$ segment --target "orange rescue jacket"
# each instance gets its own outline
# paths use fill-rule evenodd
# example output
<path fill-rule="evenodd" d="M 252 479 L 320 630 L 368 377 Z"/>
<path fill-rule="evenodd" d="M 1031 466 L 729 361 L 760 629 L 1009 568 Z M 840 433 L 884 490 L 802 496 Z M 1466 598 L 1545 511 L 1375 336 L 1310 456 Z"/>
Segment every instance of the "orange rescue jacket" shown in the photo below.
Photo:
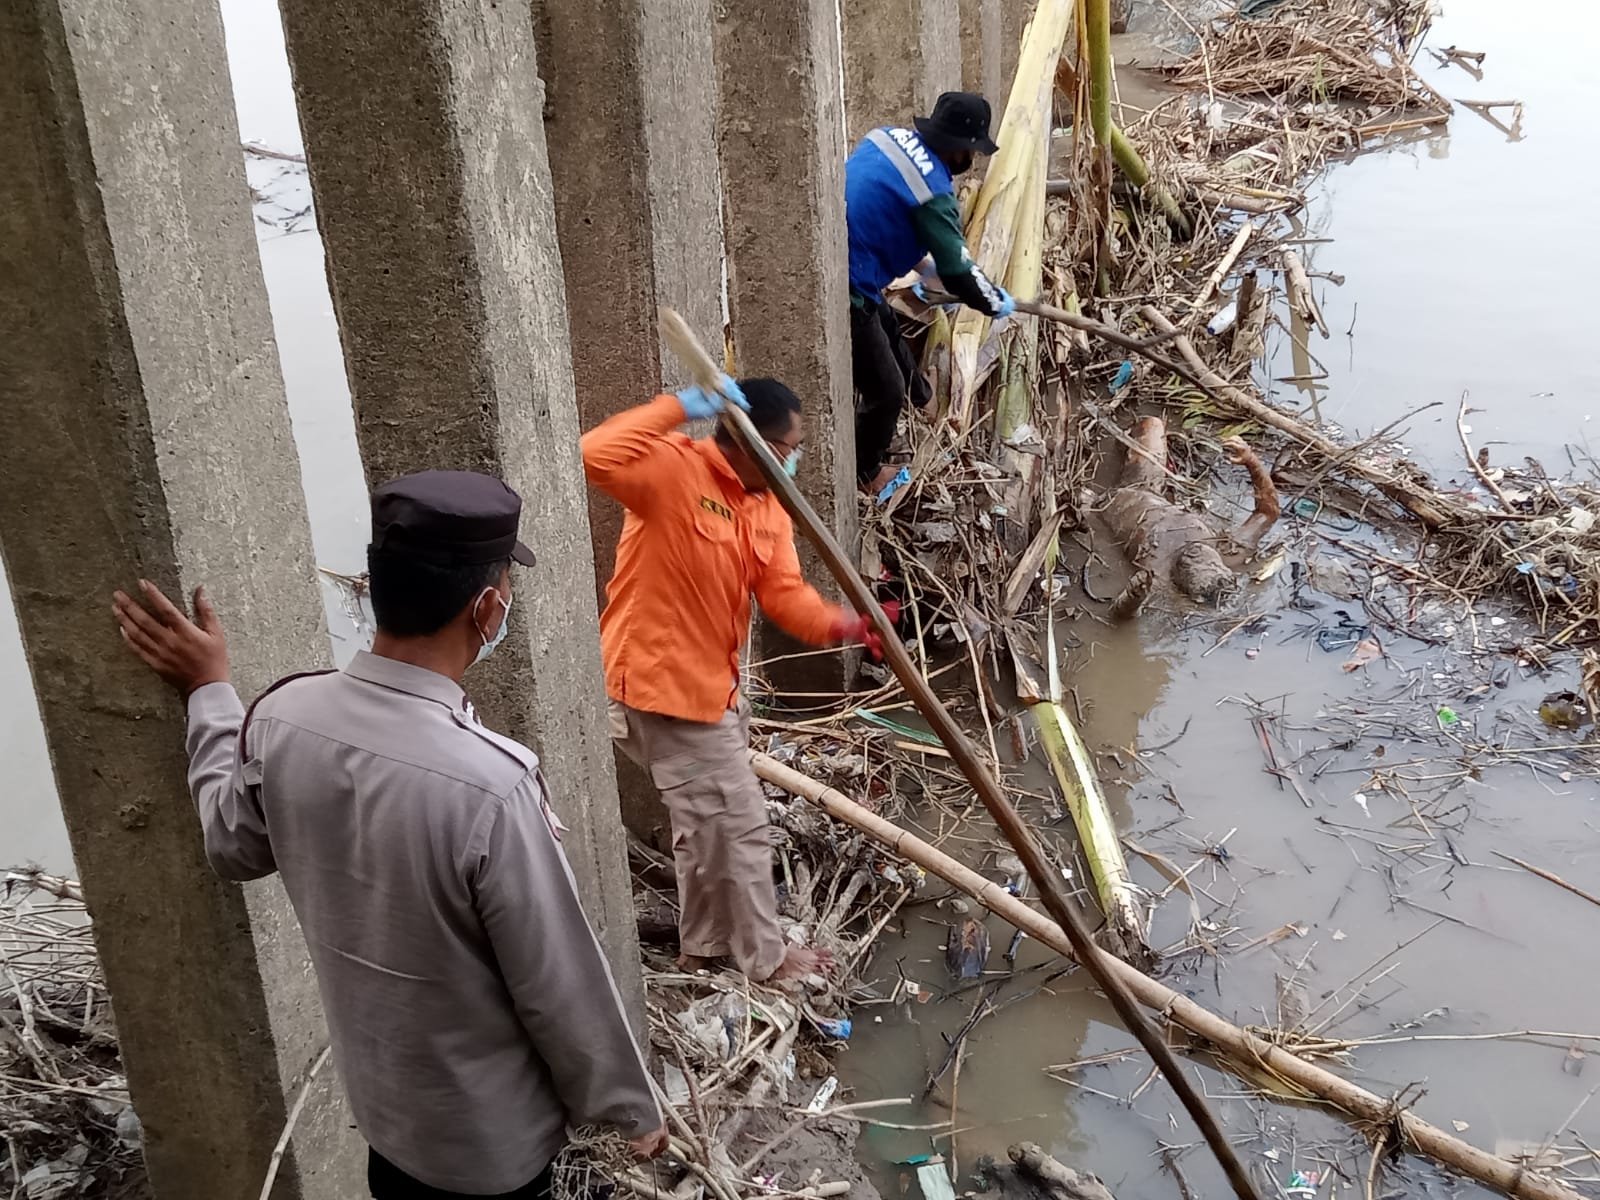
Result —
<path fill-rule="evenodd" d="M 701 722 L 717 722 L 737 699 L 740 652 L 748 632 L 752 591 L 764 612 L 791 635 L 814 646 L 828 643 L 844 610 L 824 600 L 801 576 L 790 519 L 773 493 L 747 491 L 712 438 L 693 440 L 676 429 L 688 419 L 676 396 L 662 394 L 649 403 L 612 417 L 582 437 L 582 455 L 588 481 L 625 505 L 625 518 L 600 629 L 608 696 L 635 709 Z"/>

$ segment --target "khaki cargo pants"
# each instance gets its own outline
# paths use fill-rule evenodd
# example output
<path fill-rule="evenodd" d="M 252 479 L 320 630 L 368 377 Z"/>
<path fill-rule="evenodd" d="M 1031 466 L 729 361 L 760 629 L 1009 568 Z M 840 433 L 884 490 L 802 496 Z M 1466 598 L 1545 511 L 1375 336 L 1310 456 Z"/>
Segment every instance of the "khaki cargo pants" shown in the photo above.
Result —
<path fill-rule="evenodd" d="M 608 711 L 611 737 L 629 758 L 648 770 L 669 811 L 680 911 L 680 945 L 684 954 L 702 957 L 730 956 L 749 978 L 759 981 L 770 977 L 782 963 L 786 947 L 777 918 L 771 847 L 763 793 L 748 761 L 749 707 L 742 699 L 714 725 L 644 712 L 610 700 Z"/>

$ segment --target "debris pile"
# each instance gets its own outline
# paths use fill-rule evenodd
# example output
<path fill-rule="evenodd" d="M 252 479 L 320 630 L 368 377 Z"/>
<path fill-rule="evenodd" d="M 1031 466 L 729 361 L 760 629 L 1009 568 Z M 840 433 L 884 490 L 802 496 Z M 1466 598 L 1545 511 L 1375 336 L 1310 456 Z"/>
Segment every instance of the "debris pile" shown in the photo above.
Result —
<path fill-rule="evenodd" d="M 118 1051 L 112 1014 L 78 885 L 29 868 L 6 873 L 0 904 L 0 1150 L 0 1195 L 48 1200 L 90 1195 L 118 1200 L 139 1200 L 150 1195 L 141 1155 L 142 1130 L 130 1104 Z"/>
<path fill-rule="evenodd" d="M 1090 565 L 1117 569 L 1137 548 L 1102 518 L 1122 463 L 1150 456 L 1128 432 L 1139 414 L 1165 412 L 1170 456 L 1150 465 L 1151 490 L 1199 545 L 1236 523 L 1263 489 L 1220 461 L 1244 462 L 1236 438 L 1263 452 L 1294 536 L 1325 540 L 1331 553 L 1364 567 L 1380 625 L 1437 641 L 1418 612 L 1495 596 L 1525 604 L 1548 648 L 1600 631 L 1600 489 L 1593 480 L 1558 479 L 1537 462 L 1497 464 L 1469 442 L 1467 396 L 1456 413 L 1464 461 L 1456 479 L 1435 480 L 1413 463 L 1395 431 L 1425 409 L 1413 409 L 1356 445 L 1306 413 L 1268 402 L 1256 380 L 1268 326 L 1279 326 L 1317 379 L 1316 338 L 1329 335 L 1315 292 L 1337 276 L 1313 274 L 1302 259 L 1302 189 L 1333 157 L 1383 146 L 1449 120 L 1453 106 L 1414 71 L 1407 56 L 1428 26 L 1427 4 L 1342 1 L 1251 6 L 1195 27 L 1193 53 L 1160 73 L 1181 89 L 1111 134 L 1108 152 L 1125 169 L 1113 184 L 1084 120 L 1050 152 L 1052 181 L 1013 163 L 968 199 L 977 245 L 1006 245 L 1009 259 L 983 264 L 1002 278 L 1037 245 L 1043 299 L 1064 312 L 1087 315 L 1145 342 L 1134 354 L 1064 324 L 1025 314 L 986 327 L 975 350 L 963 350 L 959 335 L 973 320 L 928 307 L 907 290 L 892 294 L 898 310 L 927 324 L 924 365 L 936 385 L 937 419 L 909 429 L 910 484 L 868 512 L 861 566 L 872 577 L 886 570 L 920 603 L 912 635 L 987 661 L 993 675 L 1011 658 L 1035 675 L 1042 660 L 1042 611 L 1065 596 L 1072 580 L 1042 570 L 1061 533 L 1083 546 L 1088 614 L 1120 619 L 1141 606 L 1115 584 L 1099 594 L 1086 584 Z M 1054 78 L 1075 112 L 1088 112 L 1089 71 L 1068 50 Z M 1045 190 L 1039 209 L 1013 203 L 1016 223 L 999 236 L 989 187 Z M 1328 536 L 1339 523 L 1366 529 L 1350 540 Z M 1592 477 L 1597 464 L 1577 458 L 1571 466 Z"/>
<path fill-rule="evenodd" d="M 835 1101 L 838 1085 L 825 1050 L 848 1040 L 853 1032 L 850 1003 L 878 937 L 920 887 L 922 874 L 811 806 L 767 786 L 778 868 L 780 919 L 791 939 L 833 952 L 834 975 L 806 981 L 806 987 L 754 984 L 735 972 L 683 972 L 666 949 L 646 948 L 645 961 L 651 1047 L 672 1143 L 668 1156 L 644 1167 L 611 1164 L 617 1179 L 640 1196 L 692 1195 L 701 1186 L 718 1200 L 777 1192 L 822 1197 L 840 1195 L 865 1178 L 852 1158 L 855 1106 Z M 899 793 L 890 776 L 872 787 L 867 755 L 836 739 L 800 739 L 773 731 L 764 741 L 773 752 L 827 776 L 875 791 L 886 802 Z M 671 864 L 636 841 L 633 852 L 639 909 L 676 916 Z M 832 1152 L 818 1152 L 818 1138 L 833 1144 Z"/>

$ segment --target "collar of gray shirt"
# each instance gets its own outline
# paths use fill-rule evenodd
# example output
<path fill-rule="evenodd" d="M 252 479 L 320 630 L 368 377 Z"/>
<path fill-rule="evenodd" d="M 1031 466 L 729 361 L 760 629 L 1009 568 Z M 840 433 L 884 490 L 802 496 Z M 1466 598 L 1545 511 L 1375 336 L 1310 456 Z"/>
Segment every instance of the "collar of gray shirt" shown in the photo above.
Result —
<path fill-rule="evenodd" d="M 346 674 L 369 683 L 437 702 L 454 712 L 466 711 L 467 699 L 460 685 L 445 676 L 422 667 L 377 655 L 367 651 L 359 651 L 345 669 Z"/>

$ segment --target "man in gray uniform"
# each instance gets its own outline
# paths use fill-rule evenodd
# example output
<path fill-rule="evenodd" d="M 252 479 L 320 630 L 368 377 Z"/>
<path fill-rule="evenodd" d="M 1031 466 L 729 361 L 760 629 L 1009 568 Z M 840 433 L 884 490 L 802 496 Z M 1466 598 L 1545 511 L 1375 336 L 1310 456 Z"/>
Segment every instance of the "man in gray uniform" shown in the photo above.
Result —
<path fill-rule="evenodd" d="M 142 605 L 119 591 L 113 606 L 125 640 L 146 663 L 187 698 L 191 788 L 213 870 L 240 882 L 278 872 L 297 913 L 316 969 L 335 1056 L 358 1127 L 370 1145 L 369 1186 L 377 1200 L 485 1196 L 537 1200 L 549 1194 L 549 1166 L 573 1125 L 615 1127 L 647 1158 L 664 1149 L 666 1133 L 612 977 L 582 911 L 535 753 L 481 726 L 460 685 L 463 673 L 504 639 L 511 603 L 510 564 L 534 562 L 517 537 L 521 498 L 497 479 L 471 473 L 433 472 L 396 479 L 373 493 L 369 570 L 378 635 L 343 671 L 294 676 L 271 687 L 246 712 L 230 684 L 222 626 L 201 589 L 193 623 L 152 584 L 141 581 Z"/>

